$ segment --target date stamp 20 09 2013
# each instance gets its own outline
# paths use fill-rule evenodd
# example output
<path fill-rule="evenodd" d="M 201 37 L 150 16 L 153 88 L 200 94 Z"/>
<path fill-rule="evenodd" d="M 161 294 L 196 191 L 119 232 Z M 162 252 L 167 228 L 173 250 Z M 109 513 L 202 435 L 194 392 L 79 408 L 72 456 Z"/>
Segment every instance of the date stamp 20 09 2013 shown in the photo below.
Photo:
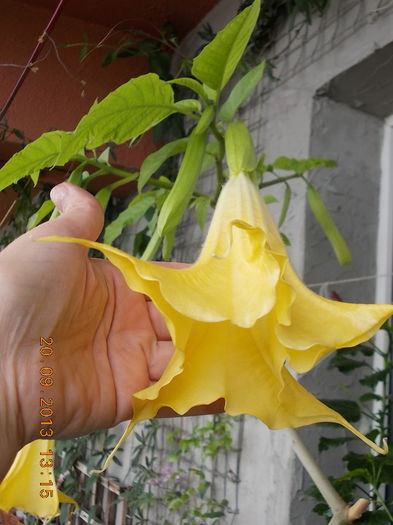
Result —
<path fill-rule="evenodd" d="M 54 385 L 53 368 L 49 366 L 42 366 L 40 369 L 40 384 L 43 388 L 40 398 L 40 414 L 41 418 L 40 425 L 41 425 L 40 434 L 42 438 L 51 438 L 54 432 L 52 427 L 53 423 L 52 418 L 54 412 L 53 398 L 49 397 L 50 393 L 50 388 Z M 41 357 L 40 362 L 46 365 L 49 358 L 54 356 L 53 340 L 52 336 L 47 339 L 41 337 L 40 344 L 40 351 Z M 42 470 L 41 475 L 53 473 L 53 452 L 50 448 L 48 451 L 40 452 L 40 456 L 45 456 L 40 458 L 39 463 Z M 44 498 L 53 497 L 53 490 L 40 488 L 40 497 Z M 40 482 L 40 487 L 44 486 L 48 487 L 53 485 L 52 479 Z"/>

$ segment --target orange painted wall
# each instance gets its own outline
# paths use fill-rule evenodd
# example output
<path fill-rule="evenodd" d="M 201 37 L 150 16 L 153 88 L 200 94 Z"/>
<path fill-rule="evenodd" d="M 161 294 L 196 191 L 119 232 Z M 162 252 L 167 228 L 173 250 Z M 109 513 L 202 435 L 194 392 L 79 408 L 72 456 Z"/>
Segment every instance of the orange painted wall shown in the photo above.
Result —
<path fill-rule="evenodd" d="M 41 54 L 42 60 L 34 66 L 38 68 L 36 73 L 30 72 L 13 102 L 7 115 L 9 126 L 23 130 L 26 136 L 32 139 L 53 128 L 59 129 L 72 130 L 96 98 L 101 99 L 111 91 L 131 78 L 147 72 L 147 61 L 142 57 L 134 57 L 117 61 L 109 67 L 101 68 L 101 62 L 106 50 L 98 50 L 91 54 L 83 63 L 78 62 L 81 47 L 57 49 L 62 65 L 57 56 L 53 45 L 48 42 Z M 48 22 L 51 12 L 35 6 L 33 2 L 25 3 L 13 0 L 1 0 L 0 32 L 2 36 L 0 48 L 0 106 L 4 104 L 23 69 L 6 64 L 24 65 L 30 56 L 40 35 Z M 77 19 L 61 15 L 51 36 L 56 44 L 67 44 L 83 41 L 83 32 L 88 35 L 89 41 L 98 42 L 106 35 L 108 28 Z M 151 140 L 145 138 L 130 152 L 128 148 L 121 151 L 119 160 L 122 164 L 138 167 L 145 156 L 151 149 Z"/>

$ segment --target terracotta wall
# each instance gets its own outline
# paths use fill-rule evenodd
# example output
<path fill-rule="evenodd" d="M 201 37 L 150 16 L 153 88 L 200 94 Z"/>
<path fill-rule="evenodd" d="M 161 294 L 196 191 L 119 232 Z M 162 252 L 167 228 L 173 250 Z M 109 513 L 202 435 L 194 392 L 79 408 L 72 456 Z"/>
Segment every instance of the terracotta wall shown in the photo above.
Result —
<path fill-rule="evenodd" d="M 59 58 L 52 44 L 47 43 L 41 55 L 42 61 L 36 64 L 37 72 L 30 72 L 7 114 L 9 126 L 23 130 L 26 136 L 32 139 L 53 128 L 59 129 L 72 130 L 97 97 L 101 99 L 112 90 L 133 77 L 147 72 L 147 61 L 142 57 L 134 57 L 117 61 L 109 67 L 101 68 L 101 62 L 106 50 L 95 51 L 81 64 L 78 59 L 81 47 L 58 49 Z M 25 3 L 13 0 L 1 0 L 0 32 L 2 36 L 0 48 L 0 106 L 4 104 L 22 70 L 12 65 L 25 65 L 52 12 L 35 6 L 33 2 Z M 108 28 L 82 20 L 61 15 L 51 35 L 56 44 L 67 44 L 83 41 L 83 34 L 87 33 L 89 41 L 98 42 L 106 35 Z M 128 149 L 123 151 L 119 160 L 124 164 L 137 167 L 151 147 L 151 141 L 145 140 L 135 146 L 131 155 Z"/>

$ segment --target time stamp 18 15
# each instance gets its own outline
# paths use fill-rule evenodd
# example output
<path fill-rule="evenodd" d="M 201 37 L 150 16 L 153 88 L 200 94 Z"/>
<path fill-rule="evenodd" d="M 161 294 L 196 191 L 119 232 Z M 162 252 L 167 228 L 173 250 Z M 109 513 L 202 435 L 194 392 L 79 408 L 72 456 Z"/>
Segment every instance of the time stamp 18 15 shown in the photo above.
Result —
<path fill-rule="evenodd" d="M 50 390 L 54 383 L 53 372 L 53 368 L 48 365 L 53 363 L 53 359 L 48 359 L 54 356 L 53 337 L 46 339 L 41 336 L 40 343 L 40 352 L 41 356 L 40 361 L 43 365 L 40 369 L 40 377 L 39 381 L 42 388 L 40 392 L 40 426 L 41 424 L 40 434 L 42 438 L 51 438 L 54 434 L 52 426 L 53 422 L 52 417 L 54 413 L 54 404 L 53 399 L 50 395 Z M 54 451 L 50 449 L 48 451 L 40 452 L 39 464 L 41 468 L 40 474 L 47 477 L 53 472 L 53 457 Z M 46 481 L 44 476 L 40 484 L 40 497 L 43 498 L 53 497 L 53 490 L 48 488 L 41 488 L 53 486 L 52 478 Z"/>

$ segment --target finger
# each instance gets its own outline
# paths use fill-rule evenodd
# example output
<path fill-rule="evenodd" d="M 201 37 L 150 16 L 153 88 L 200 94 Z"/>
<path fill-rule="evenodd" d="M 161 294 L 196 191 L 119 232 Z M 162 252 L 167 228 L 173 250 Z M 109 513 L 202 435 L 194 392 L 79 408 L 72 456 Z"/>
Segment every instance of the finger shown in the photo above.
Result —
<path fill-rule="evenodd" d="M 171 339 L 167 326 L 164 319 L 162 315 L 151 300 L 147 300 L 146 303 L 151 323 L 155 332 L 157 339 L 161 341 L 170 341 Z"/>
<path fill-rule="evenodd" d="M 157 341 L 153 346 L 151 353 L 149 357 L 149 376 L 152 381 L 158 381 L 162 375 L 170 360 L 174 352 L 174 347 L 172 341 Z"/>
<path fill-rule="evenodd" d="M 102 230 L 103 224 L 103 212 L 100 204 L 89 192 L 69 183 L 63 183 L 54 187 L 51 192 L 51 198 L 62 215 L 55 220 L 48 222 L 38 227 L 34 231 L 34 237 L 40 237 L 53 234 L 84 238 L 91 240 L 96 240 Z"/>

